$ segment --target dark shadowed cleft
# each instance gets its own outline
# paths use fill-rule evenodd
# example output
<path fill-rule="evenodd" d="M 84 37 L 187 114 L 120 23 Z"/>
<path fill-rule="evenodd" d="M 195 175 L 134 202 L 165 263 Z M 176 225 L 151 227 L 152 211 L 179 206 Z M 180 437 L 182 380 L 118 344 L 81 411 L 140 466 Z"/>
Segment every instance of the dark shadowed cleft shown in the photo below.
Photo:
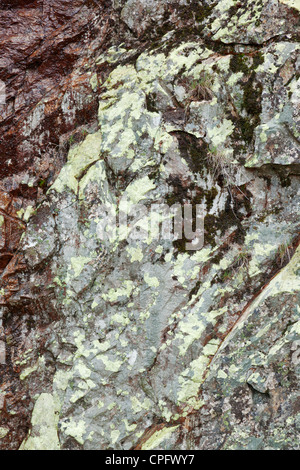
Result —
<path fill-rule="evenodd" d="M 181 155 L 186 161 L 190 169 L 195 173 L 202 173 L 207 165 L 207 157 L 209 150 L 208 144 L 201 139 L 196 138 L 194 135 L 181 131 L 176 132 L 172 132 L 171 134 L 177 137 L 180 151 Z"/>

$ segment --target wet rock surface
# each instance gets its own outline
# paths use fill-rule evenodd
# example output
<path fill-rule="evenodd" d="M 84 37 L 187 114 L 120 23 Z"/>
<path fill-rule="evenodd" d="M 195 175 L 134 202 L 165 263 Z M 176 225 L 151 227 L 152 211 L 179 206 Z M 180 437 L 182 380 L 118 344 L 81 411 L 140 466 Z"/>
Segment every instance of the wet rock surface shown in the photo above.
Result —
<path fill-rule="evenodd" d="M 299 8 L 294 0 L 197 2 L 191 1 L 145 2 L 141 0 L 116 1 L 36 2 L 2 2 L 0 18 L 0 78 L 6 85 L 6 104 L 1 106 L 0 189 L 0 449 L 299 449 L 299 396 L 300 333 L 299 188 Z M 134 236 L 135 230 L 144 230 L 152 224 L 149 212 L 134 213 L 136 226 L 114 227 L 113 217 L 125 208 L 134 210 L 135 206 L 202 204 L 205 209 L 203 249 L 187 250 L 186 240 L 166 240 L 149 230 L 143 239 Z"/>

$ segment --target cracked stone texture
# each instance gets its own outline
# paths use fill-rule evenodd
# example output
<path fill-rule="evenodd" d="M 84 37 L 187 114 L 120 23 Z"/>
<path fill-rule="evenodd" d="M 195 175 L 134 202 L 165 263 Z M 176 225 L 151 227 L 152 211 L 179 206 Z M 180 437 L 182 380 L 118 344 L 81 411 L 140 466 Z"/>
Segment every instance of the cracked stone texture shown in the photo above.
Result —
<path fill-rule="evenodd" d="M 103 2 L 16 2 L 2 2 L 0 26 L 6 28 L 1 40 L 1 79 L 7 84 L 8 102 L 1 108 L 0 257 L 0 448 L 7 449 L 299 449 L 300 401 L 298 388 L 300 360 L 299 133 L 299 3 L 293 0 L 196 2 L 186 0 L 153 2 L 138 0 Z M 167 241 L 150 234 L 141 241 L 134 238 L 134 229 L 114 230 L 102 206 L 115 215 L 125 200 L 128 208 L 136 204 L 203 204 L 206 212 L 204 249 L 189 252 L 184 241 Z M 148 213 L 135 214 L 136 224 L 145 230 L 150 221 Z M 21 25 L 33 32 L 25 37 Z"/>

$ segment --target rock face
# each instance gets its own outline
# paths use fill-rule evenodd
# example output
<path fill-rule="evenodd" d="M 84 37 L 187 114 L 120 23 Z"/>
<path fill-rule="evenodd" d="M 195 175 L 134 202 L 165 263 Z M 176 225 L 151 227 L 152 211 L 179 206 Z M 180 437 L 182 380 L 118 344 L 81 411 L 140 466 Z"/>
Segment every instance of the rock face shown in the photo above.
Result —
<path fill-rule="evenodd" d="M 1 2 L 0 77 L 6 87 L 6 102 L 1 106 L 0 237 L 0 449 L 252 449 L 299 449 L 300 401 L 298 388 L 300 363 L 299 135 L 299 3 L 293 0 L 199 1 L 177 0 L 155 2 L 139 0 L 117 1 L 7 1 Z M 168 227 L 169 208 L 199 205 L 204 208 L 204 246 L 198 250 L 188 245 L 192 237 L 172 240 L 158 233 L 160 225 Z M 129 211 L 128 224 L 122 224 L 120 214 Z M 197 223 L 194 211 L 189 216 Z"/>

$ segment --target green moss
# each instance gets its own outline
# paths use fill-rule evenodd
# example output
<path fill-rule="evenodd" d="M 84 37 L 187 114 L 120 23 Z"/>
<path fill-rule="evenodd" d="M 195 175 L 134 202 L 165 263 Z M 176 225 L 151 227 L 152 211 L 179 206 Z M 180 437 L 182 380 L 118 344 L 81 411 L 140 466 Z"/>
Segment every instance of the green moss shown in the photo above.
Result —
<path fill-rule="evenodd" d="M 146 106 L 148 111 L 151 112 L 157 112 L 156 99 L 156 95 L 153 93 L 149 93 L 146 97 Z"/>
<path fill-rule="evenodd" d="M 184 187 L 179 177 L 172 177 L 168 179 L 168 184 L 173 185 L 173 191 L 167 195 L 165 199 L 167 204 L 171 207 L 176 204 L 180 204 L 181 205 L 185 202 L 192 204 L 193 227 L 195 231 L 196 225 L 197 205 L 200 205 L 203 201 L 204 196 L 206 196 L 206 199 L 211 208 L 214 199 L 217 194 L 216 188 L 212 188 L 212 190 L 204 192 L 202 188 L 194 186 L 196 184 L 191 184 L 188 188 Z M 186 250 L 186 244 L 191 242 L 183 236 L 183 238 L 179 240 L 174 240 L 173 245 L 177 253 L 177 254 L 189 252 L 189 250 Z"/>
<path fill-rule="evenodd" d="M 249 115 L 256 117 L 261 113 L 261 100 L 260 102 L 262 92 L 262 88 L 261 84 L 254 83 L 255 79 L 255 73 L 252 73 L 247 83 L 245 84 L 243 106 Z"/>
<path fill-rule="evenodd" d="M 248 59 L 244 54 L 240 53 L 241 54 L 234 54 L 231 59 L 230 62 L 230 69 L 231 69 L 233 73 L 244 72 L 242 73 L 247 74 L 249 72 Z"/>
<path fill-rule="evenodd" d="M 204 190 L 204 194 L 206 199 L 206 204 L 207 212 L 209 212 L 213 206 L 214 201 L 218 194 L 218 192 L 216 188 L 214 186 L 211 190 L 205 191 Z"/>
<path fill-rule="evenodd" d="M 242 107 L 248 114 L 249 118 L 240 118 L 240 124 L 241 132 L 244 140 L 249 143 L 252 141 L 255 128 L 260 124 L 260 117 L 262 109 L 261 102 L 262 89 L 262 85 L 255 82 L 255 73 L 252 73 L 248 81 L 245 85 L 244 90 L 244 97 Z"/>
<path fill-rule="evenodd" d="M 217 2 L 209 6 L 207 5 L 200 4 L 198 0 L 190 0 L 188 9 L 186 5 L 176 5 L 176 14 L 185 26 L 182 28 L 177 28 L 174 32 L 173 36 L 169 43 L 163 45 L 165 51 L 166 50 L 171 49 L 176 41 L 181 40 L 189 41 L 189 39 L 196 38 L 199 33 L 205 26 L 205 21 L 209 16 Z M 150 23 L 143 35 L 145 39 L 151 39 L 150 43 L 151 43 L 149 50 L 158 49 L 161 44 L 161 37 L 166 35 L 170 31 L 174 30 L 174 26 L 170 19 L 170 10 L 166 8 L 162 20 L 159 25 L 153 22 Z"/>
<path fill-rule="evenodd" d="M 166 196 L 166 202 L 169 207 L 171 207 L 175 204 L 178 203 L 178 195 L 175 193 L 171 194 L 170 194 Z"/>
<path fill-rule="evenodd" d="M 75 136 L 73 135 L 72 134 L 69 138 L 69 142 L 68 140 L 70 147 L 73 143 L 74 145 L 75 140 Z"/>
<path fill-rule="evenodd" d="M 173 245 L 178 254 L 181 253 L 187 253 L 190 251 L 186 249 L 186 243 L 189 243 L 190 241 L 191 240 L 187 240 L 183 235 L 183 238 L 178 240 L 175 240 L 173 243 Z"/>
<path fill-rule="evenodd" d="M 230 67 L 233 73 L 241 72 L 249 77 L 243 86 L 244 90 L 242 105 L 242 110 L 246 111 L 247 115 L 246 117 L 240 117 L 238 121 L 243 140 L 247 143 L 252 143 L 255 128 L 260 124 L 260 117 L 262 109 L 261 105 L 262 85 L 256 81 L 256 76 L 255 69 L 264 62 L 264 56 L 261 52 L 257 52 L 250 63 L 251 59 L 243 54 L 236 54 L 232 56 L 230 63 Z"/>
<path fill-rule="evenodd" d="M 254 55 L 253 59 L 253 63 L 252 68 L 255 69 L 260 65 L 264 63 L 265 57 L 263 53 L 259 51 Z"/>
<path fill-rule="evenodd" d="M 291 179 L 289 173 L 280 165 L 273 165 L 274 169 L 280 180 L 281 186 L 284 187 L 289 187 L 291 184 Z"/>
<path fill-rule="evenodd" d="M 171 134 L 176 136 L 178 140 L 178 143 L 181 155 L 186 161 L 188 165 L 193 172 L 202 174 L 205 169 L 206 171 L 207 159 L 207 155 L 209 151 L 209 147 L 207 143 L 191 134 L 184 132 L 174 132 Z"/>
<path fill-rule="evenodd" d="M 228 251 L 230 247 L 227 245 L 223 245 L 217 250 L 217 254 L 214 255 L 211 259 L 211 264 L 216 264 L 216 265 L 220 264 L 220 263 L 225 256 L 225 255 Z"/>
<path fill-rule="evenodd" d="M 228 270 L 226 270 L 221 274 L 220 279 L 221 277 L 221 281 L 225 282 L 231 278 L 232 276 L 232 271 Z"/>
<path fill-rule="evenodd" d="M 38 186 L 43 189 L 44 188 L 46 187 L 47 183 L 45 179 L 40 179 L 38 182 Z"/>
<path fill-rule="evenodd" d="M 205 245 L 209 245 L 213 247 L 217 246 L 216 245 L 215 237 L 217 229 L 217 219 L 214 215 L 208 214 L 207 214 L 205 218 L 204 224 L 205 236 Z"/>
<path fill-rule="evenodd" d="M 234 16 L 238 13 L 240 6 L 241 5 L 234 5 L 229 8 L 227 13 L 230 18 Z"/>
<path fill-rule="evenodd" d="M 190 184 L 189 187 L 185 187 L 178 176 L 175 177 L 170 177 L 167 181 L 168 184 L 173 187 L 173 191 L 167 195 L 165 199 L 167 203 L 170 207 L 177 203 L 181 204 L 184 202 L 188 202 L 194 205 L 203 203 L 204 192 L 202 188 L 198 187 L 193 183 Z M 192 190 L 195 195 L 192 196 Z"/>
<path fill-rule="evenodd" d="M 209 6 L 207 5 L 199 5 L 199 1 L 194 1 L 193 4 L 192 8 L 195 14 L 195 18 L 197 22 L 201 22 L 205 20 L 210 14 L 217 2 Z"/>
<path fill-rule="evenodd" d="M 237 216 L 235 212 L 231 208 L 231 198 L 229 197 L 227 201 L 226 207 L 224 211 L 217 216 L 209 214 L 205 216 L 204 224 L 205 234 L 204 241 L 205 239 L 205 245 L 209 245 L 215 248 L 216 244 L 215 237 L 218 231 L 222 236 L 231 227 L 236 226 L 237 228 L 234 237 L 232 241 L 242 245 L 244 241 L 245 235 L 245 231 L 242 226 L 241 221 Z M 234 209 L 237 211 L 238 208 Z"/>
<path fill-rule="evenodd" d="M 201 281 L 198 281 L 192 290 L 190 291 L 189 296 L 189 300 L 191 300 L 193 296 L 197 294 L 201 286 Z"/>
<path fill-rule="evenodd" d="M 247 142 L 251 142 L 252 140 L 255 127 L 248 118 L 241 118 L 239 123 L 243 139 Z"/>
<path fill-rule="evenodd" d="M 179 17 L 186 22 L 190 20 L 195 21 L 198 23 L 202 23 L 210 14 L 216 4 L 216 3 L 209 6 L 207 5 L 200 4 L 198 0 L 191 0 L 187 3 L 189 4 L 188 9 L 186 5 L 178 6 L 177 9 Z"/>

